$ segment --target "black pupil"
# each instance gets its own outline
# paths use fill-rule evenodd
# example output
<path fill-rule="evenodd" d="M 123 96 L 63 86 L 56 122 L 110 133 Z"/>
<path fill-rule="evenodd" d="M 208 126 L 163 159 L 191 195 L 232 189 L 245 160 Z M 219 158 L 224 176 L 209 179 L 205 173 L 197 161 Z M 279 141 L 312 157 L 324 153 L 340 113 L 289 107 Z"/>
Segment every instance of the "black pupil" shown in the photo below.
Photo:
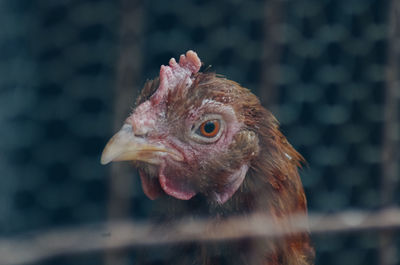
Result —
<path fill-rule="evenodd" d="M 215 127 L 215 126 L 214 122 L 208 121 L 204 126 L 204 131 L 208 134 L 212 133 L 213 131 L 214 133 Z"/>

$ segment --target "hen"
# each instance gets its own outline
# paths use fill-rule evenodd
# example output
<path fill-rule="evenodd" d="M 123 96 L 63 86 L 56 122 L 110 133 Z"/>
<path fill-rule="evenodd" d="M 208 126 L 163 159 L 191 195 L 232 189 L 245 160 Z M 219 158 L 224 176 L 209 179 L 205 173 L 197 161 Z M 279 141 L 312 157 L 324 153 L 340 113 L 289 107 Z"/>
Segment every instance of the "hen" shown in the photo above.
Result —
<path fill-rule="evenodd" d="M 159 200 L 166 204 L 161 207 L 170 218 L 185 215 L 205 215 L 221 219 L 231 216 L 259 212 L 267 213 L 277 219 L 294 214 L 306 214 L 306 199 L 298 172 L 298 168 L 303 161 L 302 157 L 288 142 L 279 129 L 278 122 L 271 113 L 261 106 L 257 97 L 237 83 L 210 72 L 205 73 L 199 72 L 202 63 L 194 51 L 190 51 L 181 56 L 178 63 L 172 58 L 167 66 L 161 66 L 159 77 L 146 83 L 137 101 L 137 106 L 125 122 L 121 129 L 108 143 L 103 152 L 101 160 L 103 165 L 113 161 L 131 160 L 138 169 L 144 193 L 152 200 L 162 196 Z M 307 233 L 298 233 L 278 239 L 261 239 L 247 238 L 230 242 L 209 243 L 200 245 L 197 252 L 198 256 L 189 261 L 177 260 L 167 264 L 218 264 L 295 264 L 304 265 L 313 263 L 314 253 Z"/>

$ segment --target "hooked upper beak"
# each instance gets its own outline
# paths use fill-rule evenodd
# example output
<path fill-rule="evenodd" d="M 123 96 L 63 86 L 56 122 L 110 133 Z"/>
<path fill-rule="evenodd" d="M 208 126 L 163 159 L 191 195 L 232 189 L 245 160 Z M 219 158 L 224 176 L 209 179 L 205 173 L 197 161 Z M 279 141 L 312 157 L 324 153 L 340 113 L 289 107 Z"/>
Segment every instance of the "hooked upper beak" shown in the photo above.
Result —
<path fill-rule="evenodd" d="M 183 161 L 183 156 L 177 151 L 173 149 L 167 147 L 161 144 L 154 144 L 150 143 L 144 138 L 135 136 L 132 130 L 132 126 L 128 124 L 124 124 L 120 131 L 115 134 L 109 141 L 106 145 L 103 151 L 101 158 L 101 164 L 105 165 L 112 161 L 125 161 L 129 160 L 134 161 L 141 161 L 146 162 L 152 164 L 159 164 L 161 155 L 169 154 L 174 160 L 179 161 Z"/>

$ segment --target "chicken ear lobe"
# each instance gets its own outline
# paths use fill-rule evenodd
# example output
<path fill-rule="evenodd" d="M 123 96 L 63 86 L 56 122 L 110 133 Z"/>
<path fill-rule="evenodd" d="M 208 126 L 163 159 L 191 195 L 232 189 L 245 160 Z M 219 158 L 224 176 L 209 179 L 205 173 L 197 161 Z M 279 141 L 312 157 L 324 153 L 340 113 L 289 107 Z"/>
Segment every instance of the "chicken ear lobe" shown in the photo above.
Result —
<path fill-rule="evenodd" d="M 234 195 L 234 194 L 239 188 L 243 182 L 249 168 L 248 164 L 243 164 L 239 169 L 231 174 L 231 175 L 226 179 L 230 181 L 226 184 L 217 191 L 214 191 L 213 194 L 214 199 L 217 203 L 222 205 L 223 204 Z"/>
<path fill-rule="evenodd" d="M 188 200 L 195 196 L 197 192 L 190 180 L 184 172 L 179 172 L 179 170 L 165 167 L 165 165 L 161 165 L 159 172 L 159 182 L 161 187 L 165 193 L 171 196 L 181 200 Z"/>

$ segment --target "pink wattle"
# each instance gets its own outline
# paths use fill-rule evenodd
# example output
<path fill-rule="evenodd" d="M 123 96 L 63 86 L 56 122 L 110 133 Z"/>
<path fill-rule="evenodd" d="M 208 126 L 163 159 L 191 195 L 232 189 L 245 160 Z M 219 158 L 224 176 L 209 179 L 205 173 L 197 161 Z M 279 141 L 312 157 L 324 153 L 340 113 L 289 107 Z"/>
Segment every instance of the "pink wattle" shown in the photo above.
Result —
<path fill-rule="evenodd" d="M 192 198 L 196 193 L 184 179 L 182 179 L 171 177 L 166 177 L 163 169 L 160 169 L 159 177 L 152 177 L 147 175 L 144 171 L 139 169 L 139 174 L 141 179 L 142 187 L 143 191 L 149 199 L 154 200 L 161 196 L 164 192 L 169 195 L 182 200 L 188 200 Z"/>
<path fill-rule="evenodd" d="M 165 193 L 178 199 L 184 200 L 188 200 L 192 198 L 192 197 L 196 195 L 196 192 L 191 188 L 186 179 L 181 179 L 174 177 L 167 177 L 164 172 L 163 168 L 160 169 L 159 177 L 159 181 L 162 189 L 163 189 Z"/>

